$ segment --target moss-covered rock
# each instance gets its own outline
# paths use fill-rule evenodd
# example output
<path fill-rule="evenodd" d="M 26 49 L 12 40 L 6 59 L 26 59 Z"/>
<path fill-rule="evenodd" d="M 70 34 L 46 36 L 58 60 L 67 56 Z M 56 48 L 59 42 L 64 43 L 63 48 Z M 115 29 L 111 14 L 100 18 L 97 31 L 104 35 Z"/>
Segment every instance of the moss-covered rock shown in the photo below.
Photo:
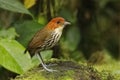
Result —
<path fill-rule="evenodd" d="M 17 76 L 15 79 L 11 79 L 13 80 L 103 80 L 103 75 L 100 74 L 102 73 L 100 73 L 95 69 L 92 67 L 86 65 L 80 64 L 74 63 L 76 62 L 68 61 L 56 61 L 54 62 L 51 63 L 54 64 L 52 63 L 57 64 L 48 68 L 51 68 L 59 71 L 53 72 L 48 72 L 44 70 L 43 70 L 42 66 L 36 67 L 22 75 Z M 113 80 L 111 76 L 110 75 L 105 75 L 104 77 L 106 78 L 104 79 Z M 109 77 L 110 76 L 110 79 L 105 77 Z"/>

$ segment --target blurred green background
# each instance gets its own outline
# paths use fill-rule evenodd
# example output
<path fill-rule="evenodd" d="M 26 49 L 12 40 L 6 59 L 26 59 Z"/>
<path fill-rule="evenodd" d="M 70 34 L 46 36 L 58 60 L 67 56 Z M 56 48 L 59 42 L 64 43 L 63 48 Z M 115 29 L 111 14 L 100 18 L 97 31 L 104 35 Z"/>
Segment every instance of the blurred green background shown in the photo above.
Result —
<path fill-rule="evenodd" d="M 120 0 L 2 0 L 4 1 L 0 1 L 0 40 L 5 39 L 10 40 L 14 40 L 16 41 L 25 47 L 26 47 L 28 43 L 36 31 L 40 30 L 43 27 L 53 18 L 59 16 L 64 17 L 66 20 L 71 22 L 71 25 L 66 27 L 63 32 L 63 34 L 59 43 L 53 48 L 52 47 L 51 57 L 54 58 L 69 60 L 73 60 L 79 63 L 80 62 L 90 64 L 105 64 L 113 62 L 117 63 L 120 59 Z M 9 71 L 5 71 L 3 67 L 1 65 L 0 70 L 0 72 L 4 72 L 4 75 L 10 76 L 12 75 L 6 74 L 10 72 Z"/>

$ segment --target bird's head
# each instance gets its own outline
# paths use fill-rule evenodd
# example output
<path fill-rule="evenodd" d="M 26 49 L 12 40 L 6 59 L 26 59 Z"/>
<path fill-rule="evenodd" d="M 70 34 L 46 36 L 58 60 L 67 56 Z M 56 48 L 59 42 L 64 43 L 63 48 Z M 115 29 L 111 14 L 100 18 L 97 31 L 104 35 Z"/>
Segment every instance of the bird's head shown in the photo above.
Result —
<path fill-rule="evenodd" d="M 65 26 L 70 24 L 70 22 L 65 21 L 65 19 L 61 17 L 57 17 L 55 18 L 54 18 L 48 23 L 46 27 L 50 30 L 61 29 L 62 30 Z"/>

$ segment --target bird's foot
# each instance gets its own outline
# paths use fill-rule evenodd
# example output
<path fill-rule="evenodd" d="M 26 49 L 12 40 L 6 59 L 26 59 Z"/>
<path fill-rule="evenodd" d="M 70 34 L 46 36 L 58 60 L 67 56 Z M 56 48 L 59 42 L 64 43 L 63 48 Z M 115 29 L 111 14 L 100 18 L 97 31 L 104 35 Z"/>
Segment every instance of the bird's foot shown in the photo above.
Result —
<path fill-rule="evenodd" d="M 47 68 L 49 66 L 54 66 L 49 64 L 50 65 L 46 65 L 45 63 L 44 68 L 45 70 L 49 72 L 56 72 L 58 70 L 55 70 Z"/>
<path fill-rule="evenodd" d="M 58 70 L 54 70 L 47 68 L 47 67 L 46 63 L 45 65 L 42 58 L 40 54 L 36 54 L 42 65 L 45 70 L 49 72 L 54 72 Z"/>
<path fill-rule="evenodd" d="M 45 64 L 46 67 L 56 66 L 58 64 L 53 64 L 51 63 L 47 65 Z"/>
<path fill-rule="evenodd" d="M 59 70 L 55 70 L 47 68 L 45 70 L 49 72 L 57 72 Z"/>

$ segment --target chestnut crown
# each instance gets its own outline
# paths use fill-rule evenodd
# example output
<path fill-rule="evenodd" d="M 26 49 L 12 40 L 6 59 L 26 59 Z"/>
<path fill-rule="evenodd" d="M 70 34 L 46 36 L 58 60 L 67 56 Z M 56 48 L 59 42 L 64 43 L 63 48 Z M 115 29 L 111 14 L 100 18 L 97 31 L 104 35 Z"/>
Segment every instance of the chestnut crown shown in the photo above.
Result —
<path fill-rule="evenodd" d="M 48 23 L 46 27 L 51 30 L 53 30 L 57 28 L 66 26 L 67 25 L 71 23 L 66 21 L 65 20 L 65 19 L 61 17 L 58 17 L 54 18 Z"/>

